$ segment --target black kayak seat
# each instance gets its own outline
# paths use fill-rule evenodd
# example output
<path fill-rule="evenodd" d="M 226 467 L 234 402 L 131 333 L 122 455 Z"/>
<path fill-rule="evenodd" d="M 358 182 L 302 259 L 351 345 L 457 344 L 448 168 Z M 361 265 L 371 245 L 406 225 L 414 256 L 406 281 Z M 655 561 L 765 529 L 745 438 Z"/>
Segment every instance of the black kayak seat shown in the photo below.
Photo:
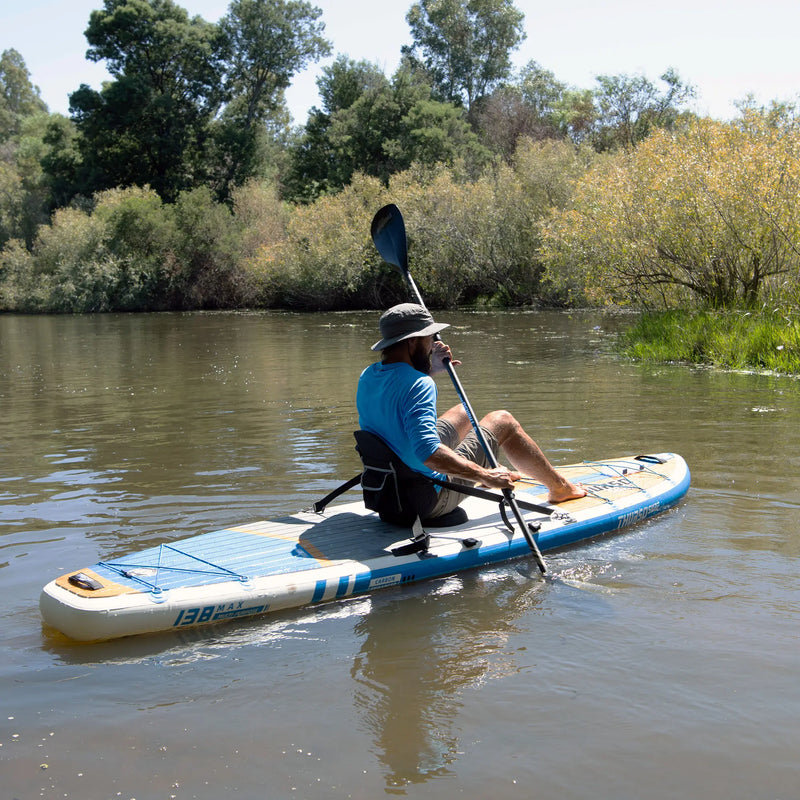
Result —
<path fill-rule="evenodd" d="M 429 516 L 439 497 L 434 481 L 428 477 L 412 469 L 378 436 L 368 431 L 359 430 L 354 433 L 356 445 L 363 467 L 361 479 L 362 491 L 366 507 L 378 513 L 381 519 L 388 523 L 410 528 L 418 517 L 425 526 L 435 528 L 455 526 L 469 521 L 466 511 L 459 506 L 447 514 L 435 517 Z"/>

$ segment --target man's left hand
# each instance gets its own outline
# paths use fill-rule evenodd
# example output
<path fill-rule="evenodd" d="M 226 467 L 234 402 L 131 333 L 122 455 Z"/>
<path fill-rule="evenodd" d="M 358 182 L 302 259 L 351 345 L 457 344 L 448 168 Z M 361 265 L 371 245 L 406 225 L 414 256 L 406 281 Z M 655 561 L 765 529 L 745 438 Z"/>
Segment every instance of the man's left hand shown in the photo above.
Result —
<path fill-rule="evenodd" d="M 431 362 L 431 370 L 430 374 L 433 375 L 446 371 L 445 361 L 449 360 L 453 366 L 459 366 L 462 362 L 453 358 L 450 347 L 441 341 L 434 341 Z"/>

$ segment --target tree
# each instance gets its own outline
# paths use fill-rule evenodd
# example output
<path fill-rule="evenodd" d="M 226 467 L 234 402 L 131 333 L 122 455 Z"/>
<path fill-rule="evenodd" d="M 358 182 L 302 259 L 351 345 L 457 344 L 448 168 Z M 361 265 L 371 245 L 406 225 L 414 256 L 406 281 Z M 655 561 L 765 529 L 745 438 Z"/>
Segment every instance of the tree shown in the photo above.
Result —
<path fill-rule="evenodd" d="M 406 18 L 415 43 L 410 47 L 403 47 L 403 51 L 428 75 L 440 100 L 463 104 L 468 110 L 477 99 L 489 93 L 511 74 L 510 55 L 526 37 L 523 28 L 524 15 L 508 0 L 419 0 L 411 6 Z"/>
<path fill-rule="evenodd" d="M 671 67 L 659 78 L 667 85 L 663 91 L 643 75 L 632 76 L 626 75 L 611 76 L 603 75 L 597 77 L 599 86 L 594 93 L 597 110 L 597 119 L 594 137 L 596 150 L 613 149 L 617 147 L 631 147 L 646 138 L 654 128 L 672 128 L 686 104 L 694 95 L 694 88 L 683 82 Z"/>
<path fill-rule="evenodd" d="M 22 238 L 28 245 L 32 242 L 37 226 L 46 220 L 46 187 L 40 161 L 45 146 L 42 139 L 48 115 L 46 106 L 39 96 L 39 89 L 30 83 L 30 75 L 22 57 L 16 50 L 8 49 L 0 55 L 0 248 L 11 238 Z"/>
<path fill-rule="evenodd" d="M 597 117 L 593 94 L 592 90 L 566 89 L 556 104 L 553 115 L 555 123 L 562 134 L 568 136 L 576 143 L 584 143 L 590 140 Z"/>
<path fill-rule="evenodd" d="M 541 121 L 550 121 L 565 93 L 567 86 L 556 78 L 553 72 L 544 68 L 538 62 L 531 60 L 520 72 L 518 83 L 523 100 Z"/>
<path fill-rule="evenodd" d="M 70 110 L 81 134 L 84 194 L 116 186 L 151 185 L 165 201 L 173 201 L 181 190 L 193 185 L 205 171 L 208 124 L 220 108 L 222 97 L 222 67 L 220 61 L 220 34 L 217 27 L 197 17 L 189 18 L 187 12 L 170 0 L 105 0 L 104 9 L 93 11 L 85 34 L 90 46 L 86 58 L 104 62 L 115 80 L 104 85 L 100 93 L 84 85 L 70 96 Z"/>
<path fill-rule="evenodd" d="M 22 120 L 37 113 L 46 112 L 47 107 L 40 97 L 38 88 L 31 83 L 30 74 L 21 55 L 15 49 L 6 49 L 0 57 L 0 144 L 19 134 Z"/>
<path fill-rule="evenodd" d="M 86 189 L 83 160 L 81 152 L 81 138 L 75 123 L 67 117 L 57 114 L 50 115 L 43 139 L 47 148 L 42 157 L 42 165 L 49 188 L 49 210 L 52 211 L 72 203 L 81 204 L 81 192 Z"/>
<path fill-rule="evenodd" d="M 264 140 L 268 135 L 267 122 L 284 108 L 284 90 L 290 86 L 292 76 L 313 61 L 330 54 L 330 44 L 323 38 L 324 24 L 318 21 L 322 11 L 304 0 L 234 0 L 221 24 L 226 67 L 225 87 L 227 103 L 216 133 L 222 171 L 218 193 L 227 198 L 233 185 L 242 185 L 248 178 L 256 175 L 263 160 Z"/>
<path fill-rule="evenodd" d="M 417 101 L 430 98 L 430 88 L 425 84 L 415 80 L 409 72 L 400 68 L 391 81 L 385 77 L 375 85 L 366 89 L 352 105 L 335 113 L 332 118 L 328 136 L 345 183 L 349 182 L 356 170 L 387 182 L 389 175 L 408 166 L 407 154 L 399 141 L 403 133 L 403 120 Z"/>
<path fill-rule="evenodd" d="M 450 164 L 463 157 L 471 166 L 488 160 L 488 151 L 481 146 L 460 108 L 432 99 L 430 86 L 404 61 L 390 80 L 375 66 L 340 59 L 336 67 L 323 74 L 321 89 L 326 111 L 312 110 L 303 140 L 296 151 L 292 187 L 300 187 L 306 191 L 305 195 L 290 194 L 297 199 L 313 199 L 321 192 L 342 189 L 358 171 L 387 183 L 392 174 L 408 168 L 415 161 L 429 165 L 440 162 Z M 313 185 L 318 190 L 313 195 L 309 190 Z"/>
<path fill-rule="evenodd" d="M 470 109 L 470 119 L 476 129 L 480 131 L 482 140 L 509 161 L 513 156 L 518 142 L 522 137 L 534 140 L 562 137 L 566 133 L 560 128 L 557 110 L 566 90 L 566 86 L 555 79 L 553 73 L 544 69 L 532 60 L 521 72 L 515 83 L 499 87 L 493 93 L 478 100 Z"/>
<path fill-rule="evenodd" d="M 444 164 L 451 167 L 459 160 L 465 161 L 467 166 L 472 169 L 485 165 L 489 160 L 489 151 L 482 145 L 460 109 L 451 104 L 429 99 L 418 99 L 401 120 L 401 129 L 397 140 L 385 143 L 384 148 L 389 154 L 393 153 L 398 163 L 409 166 L 413 163 L 429 166 Z"/>
<path fill-rule="evenodd" d="M 316 82 L 320 93 L 322 108 L 312 107 L 301 137 L 291 146 L 291 161 L 285 183 L 285 194 L 295 201 L 308 202 L 330 191 L 342 188 L 353 173 L 349 165 L 342 165 L 338 159 L 330 138 L 331 126 L 335 114 L 349 108 L 368 90 L 384 88 L 388 83 L 382 70 L 376 65 L 363 60 L 357 61 L 340 54 L 331 65 L 325 66 Z"/>
<path fill-rule="evenodd" d="M 340 54 L 331 65 L 324 67 L 317 83 L 322 103 L 322 112 L 330 116 L 342 109 L 350 108 L 368 89 L 380 87 L 385 84 L 385 76 L 380 67 L 364 60 L 356 61 Z"/>

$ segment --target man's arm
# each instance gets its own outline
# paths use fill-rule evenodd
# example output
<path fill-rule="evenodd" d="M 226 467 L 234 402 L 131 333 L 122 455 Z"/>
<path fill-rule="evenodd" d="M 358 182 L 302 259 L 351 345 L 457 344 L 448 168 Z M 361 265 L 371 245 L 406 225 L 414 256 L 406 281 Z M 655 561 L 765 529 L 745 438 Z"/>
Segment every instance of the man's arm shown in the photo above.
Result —
<path fill-rule="evenodd" d="M 441 443 L 439 447 L 424 463 L 428 468 L 447 475 L 466 479 L 478 484 L 492 488 L 505 489 L 513 489 L 513 481 L 521 477 L 520 473 L 515 472 L 501 466 L 488 470 L 473 462 L 464 458 Z"/>

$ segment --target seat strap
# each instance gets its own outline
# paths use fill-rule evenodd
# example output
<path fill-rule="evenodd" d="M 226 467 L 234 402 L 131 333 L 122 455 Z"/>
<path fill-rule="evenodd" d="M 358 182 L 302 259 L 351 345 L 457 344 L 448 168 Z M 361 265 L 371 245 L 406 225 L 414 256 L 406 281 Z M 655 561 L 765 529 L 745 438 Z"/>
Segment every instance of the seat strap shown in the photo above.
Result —
<path fill-rule="evenodd" d="M 499 493 L 480 488 L 426 476 L 434 483 L 441 486 L 465 495 L 477 497 L 499 503 L 502 507 L 505 503 L 505 497 Z M 518 506 L 523 509 L 544 514 L 548 516 L 552 515 L 557 509 L 536 504 L 516 498 Z"/>
<path fill-rule="evenodd" d="M 315 513 L 321 513 L 330 502 L 357 485 L 361 482 L 362 473 L 359 473 L 332 491 L 320 500 L 315 502 L 311 508 Z"/>
<path fill-rule="evenodd" d="M 429 476 L 422 476 L 427 478 L 433 483 L 468 496 L 472 496 L 496 502 L 503 506 L 505 499 L 502 495 L 488 490 L 457 483 L 450 481 L 433 478 Z M 311 508 L 316 513 L 321 513 L 330 502 L 357 485 L 361 482 L 362 473 L 359 473 L 332 491 L 320 500 L 315 502 Z M 556 509 L 517 499 L 517 504 L 523 509 L 548 515 L 552 515 Z"/>

